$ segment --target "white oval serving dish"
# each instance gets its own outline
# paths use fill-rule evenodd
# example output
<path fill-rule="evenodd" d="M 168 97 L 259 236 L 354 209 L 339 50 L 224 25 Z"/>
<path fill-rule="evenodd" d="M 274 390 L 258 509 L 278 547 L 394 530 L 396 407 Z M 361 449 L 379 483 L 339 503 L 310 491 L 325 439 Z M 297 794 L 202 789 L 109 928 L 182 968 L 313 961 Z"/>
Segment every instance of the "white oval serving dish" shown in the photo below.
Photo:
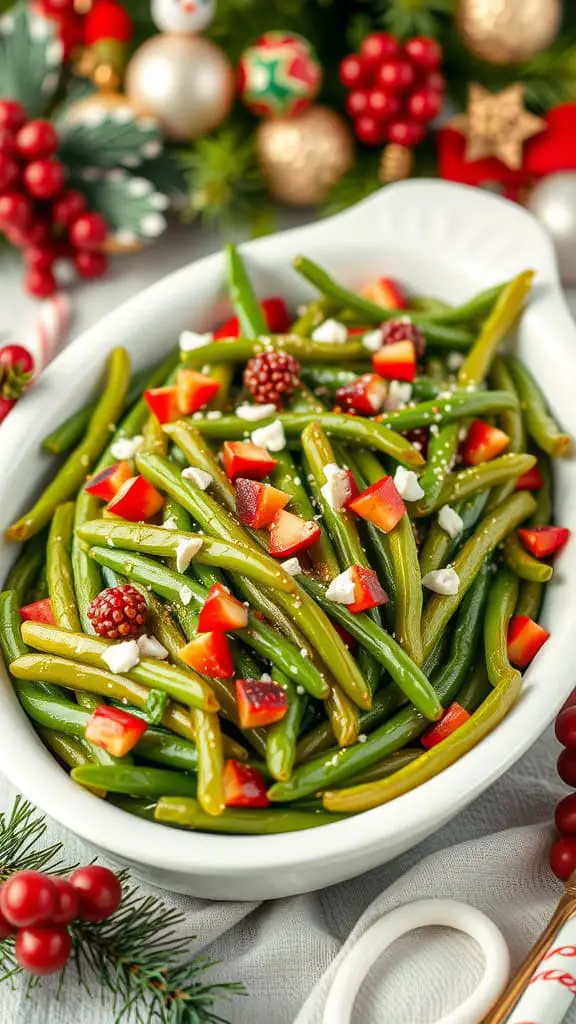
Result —
<path fill-rule="evenodd" d="M 303 833 L 258 837 L 233 837 L 182 832 L 136 819 L 96 798 L 71 782 L 41 743 L 20 707 L 5 674 L 0 692 L 0 769 L 27 798 L 86 842 L 158 886 L 212 899 L 239 900 L 281 897 L 337 883 L 391 859 L 442 826 L 507 770 L 542 732 L 576 682 L 574 639 L 576 588 L 576 543 L 573 538 L 559 559 L 553 583 L 548 588 L 543 620 L 553 634 L 526 675 L 521 698 L 503 723 L 463 759 L 420 788 L 387 805 L 340 823 Z M 412 181 L 390 186 L 337 218 L 246 244 L 242 250 L 260 295 L 284 294 L 294 308 L 311 294 L 290 267 L 293 255 L 303 252 L 355 286 L 378 274 L 393 276 L 418 292 L 456 302 L 529 266 L 538 272 L 535 292 L 518 334 L 518 351 L 541 383 L 559 420 L 576 435 L 576 330 L 563 299 L 550 242 L 534 218 L 523 209 L 484 192 L 438 181 Z M 127 346 L 138 369 L 152 362 L 173 346 L 182 328 L 208 329 L 229 314 L 221 255 L 213 255 L 172 274 L 116 310 L 83 335 L 55 361 L 0 428 L 0 530 L 23 512 L 52 472 L 53 461 L 39 453 L 41 438 L 88 398 L 100 376 L 106 354 L 116 345 Z M 576 530 L 576 462 L 568 459 L 556 467 L 556 513 L 559 522 Z M 0 580 L 4 577 L 17 552 L 0 541 Z"/>

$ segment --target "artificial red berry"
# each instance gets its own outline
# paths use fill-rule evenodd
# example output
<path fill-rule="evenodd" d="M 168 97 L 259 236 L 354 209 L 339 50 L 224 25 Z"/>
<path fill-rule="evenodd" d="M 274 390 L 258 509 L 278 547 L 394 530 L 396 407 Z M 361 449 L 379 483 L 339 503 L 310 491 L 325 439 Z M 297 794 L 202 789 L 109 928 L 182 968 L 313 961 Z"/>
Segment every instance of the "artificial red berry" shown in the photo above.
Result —
<path fill-rule="evenodd" d="M 550 867 L 555 875 L 562 881 L 566 881 L 576 868 L 576 838 L 563 837 L 555 841 L 550 849 L 549 858 Z"/>
<path fill-rule="evenodd" d="M 22 230 L 28 227 L 31 222 L 33 214 L 33 204 L 29 197 L 16 192 L 11 192 L 0 195 L 0 225 L 4 228 L 11 227 Z"/>
<path fill-rule="evenodd" d="M 78 868 L 71 877 L 70 882 L 77 891 L 79 896 L 79 916 L 82 921 L 97 922 L 104 920 L 112 915 L 120 904 L 122 897 L 122 891 L 121 884 L 117 876 L 109 869 L 95 865 Z"/>
<path fill-rule="evenodd" d="M 0 381 L 1 383 L 3 371 L 16 369 L 21 374 L 28 374 L 32 372 L 34 368 L 34 361 L 32 355 L 27 349 L 20 345 L 15 344 L 11 344 L 0 348 Z"/>
<path fill-rule="evenodd" d="M 12 399 L 4 398 L 0 393 L 0 422 L 1 424 L 8 414 L 12 409 L 16 403 L 16 400 Z"/>
<path fill-rule="evenodd" d="M 555 812 L 555 823 L 558 830 L 565 835 L 576 836 L 576 794 L 570 794 L 560 801 L 556 807 Z"/>
<path fill-rule="evenodd" d="M 571 750 L 576 750 L 576 706 L 563 709 L 557 716 L 555 724 L 555 734 L 558 741 L 565 747 Z"/>
<path fill-rule="evenodd" d="M 381 32 L 375 32 L 365 37 L 360 48 L 360 55 L 364 62 L 368 64 L 377 66 L 383 62 L 397 56 L 400 51 L 400 46 L 396 38 L 389 34 Z"/>
<path fill-rule="evenodd" d="M 104 253 L 85 250 L 77 250 L 74 254 L 74 263 L 77 271 L 80 276 L 87 279 L 93 279 L 101 276 L 106 273 L 108 266 L 108 258 Z"/>
<path fill-rule="evenodd" d="M 16 936 L 15 949 L 16 960 L 21 968 L 32 974 L 40 976 L 49 975 L 61 970 L 69 959 L 71 948 L 71 938 L 65 926 L 51 925 L 21 928 Z"/>
<path fill-rule="evenodd" d="M 354 131 L 357 138 L 362 142 L 368 145 L 382 145 L 386 138 L 386 129 L 383 121 L 374 117 L 370 114 L 366 114 L 356 119 L 354 123 Z"/>
<path fill-rule="evenodd" d="M 19 155 L 26 160 L 36 160 L 50 156 L 57 150 L 59 141 L 57 132 L 49 120 L 35 119 L 26 123 L 19 131 L 16 137 L 16 145 Z"/>
<path fill-rule="evenodd" d="M 366 113 L 368 109 L 368 98 L 370 94 L 368 90 L 362 89 L 357 89 L 350 92 L 346 98 L 345 103 L 345 108 L 350 118 L 354 119 Z"/>
<path fill-rule="evenodd" d="M 64 165 L 59 161 L 53 158 L 45 158 L 31 161 L 24 170 L 24 183 L 30 194 L 39 199 L 51 199 L 58 195 L 63 189 L 65 182 L 65 172 Z"/>
<path fill-rule="evenodd" d="M 371 69 L 366 62 L 357 55 L 353 54 L 346 57 L 341 61 L 339 70 L 340 80 L 342 84 L 348 88 L 354 88 L 361 87 L 370 83 L 372 75 Z"/>
<path fill-rule="evenodd" d="M 20 175 L 20 169 L 15 159 L 5 152 L 0 152 L 0 191 L 4 191 L 14 187 L 18 182 Z"/>
<path fill-rule="evenodd" d="M 427 122 L 434 119 L 440 113 L 443 103 L 443 99 L 442 94 L 435 90 L 423 88 L 413 92 L 408 99 L 407 108 L 410 117 L 417 121 L 422 121 Z"/>
<path fill-rule="evenodd" d="M 90 46 L 104 39 L 111 39 L 126 43 L 130 41 L 133 29 L 133 22 L 127 11 L 118 3 L 113 0 L 98 0 L 88 11 L 85 17 L 85 45 Z"/>
<path fill-rule="evenodd" d="M 72 244 L 79 249 L 91 251 L 99 251 L 107 236 L 108 232 L 108 226 L 106 220 L 99 214 L 94 212 L 82 213 L 72 223 L 69 230 L 69 238 Z"/>
<path fill-rule="evenodd" d="M 74 9 L 74 0 L 42 0 L 42 6 L 44 11 L 49 14 L 58 15 L 70 11 L 71 13 Z"/>
<path fill-rule="evenodd" d="M 78 190 L 70 189 L 61 194 L 54 202 L 52 208 L 52 217 L 55 223 L 62 227 L 67 227 L 86 210 L 86 197 Z"/>
<path fill-rule="evenodd" d="M 411 62 L 419 69 L 426 71 L 435 71 L 441 64 L 443 53 L 442 49 L 438 43 L 432 38 L 424 36 L 410 38 L 404 45 L 404 52 Z"/>
<path fill-rule="evenodd" d="M 30 268 L 24 279 L 24 286 L 29 293 L 39 298 L 45 298 L 51 296 L 56 290 L 56 280 L 53 274 L 50 270 L 42 270 L 35 268 Z"/>
<path fill-rule="evenodd" d="M 56 906 L 51 919 L 52 923 L 62 925 L 66 925 L 70 923 L 78 917 L 79 907 L 79 897 L 78 890 L 68 880 L 58 877 L 52 878 L 56 889 Z"/>
<path fill-rule="evenodd" d="M 410 148 L 420 143 L 425 136 L 425 130 L 421 123 L 415 121 L 401 120 L 388 123 L 386 137 L 389 142 L 404 146 Z"/>
<path fill-rule="evenodd" d="M 27 115 L 25 109 L 20 103 L 10 99 L 2 99 L 0 102 L 0 126 L 16 132 L 27 120 Z"/>
<path fill-rule="evenodd" d="M 40 872 L 28 870 L 15 873 L 4 884 L 0 893 L 0 909 L 5 918 L 16 927 L 24 927 L 41 923 L 50 920 L 56 906 L 56 891 L 52 879 Z"/>
<path fill-rule="evenodd" d="M 576 751 L 570 750 L 563 750 L 559 756 L 557 762 L 557 767 L 558 775 L 565 784 L 576 788 Z"/>
<path fill-rule="evenodd" d="M 0 127 L 0 152 L 12 156 L 16 153 L 16 141 L 15 134 L 8 128 Z"/>
<path fill-rule="evenodd" d="M 421 359 L 424 354 L 426 346 L 426 340 L 424 335 L 420 328 L 407 317 L 403 317 L 396 319 L 392 319 L 384 322 L 381 326 L 382 341 L 384 345 L 392 344 L 401 341 L 411 341 L 415 347 L 417 358 Z"/>
<path fill-rule="evenodd" d="M 291 394 L 298 385 L 300 366 L 295 357 L 284 352 L 272 351 L 256 356 L 248 361 L 244 374 L 244 383 L 257 403 L 281 403 L 282 399 Z"/>
<path fill-rule="evenodd" d="M 440 93 L 441 95 L 445 92 L 446 82 L 444 76 L 439 72 L 435 71 L 427 74 L 422 83 L 422 88 Z"/>
<path fill-rule="evenodd" d="M 576 705 L 576 688 L 566 700 L 560 710 L 561 712 L 570 707 Z"/>
<path fill-rule="evenodd" d="M 52 234 L 50 221 L 44 217 L 38 217 L 32 221 L 32 223 L 22 230 L 22 235 L 23 243 L 26 247 L 37 248 L 45 247 L 52 241 Z"/>
<path fill-rule="evenodd" d="M 368 92 L 368 113 L 378 120 L 387 120 L 396 116 L 400 109 L 400 102 L 397 96 L 392 93 L 382 89 L 373 89 Z"/>
<path fill-rule="evenodd" d="M 2 941 L 14 934 L 16 930 L 15 926 L 10 923 L 4 916 L 0 911 L 0 941 Z"/>
<path fill-rule="evenodd" d="M 408 61 L 397 58 L 383 62 L 380 66 L 377 74 L 378 84 L 387 89 L 397 92 L 403 92 L 410 88 L 414 83 L 415 79 L 415 74 L 414 69 Z"/>
<path fill-rule="evenodd" d="M 40 270 L 51 270 L 54 262 L 60 255 L 57 246 L 40 247 L 28 246 L 24 251 L 24 261 L 30 267 Z"/>
<path fill-rule="evenodd" d="M 87 614 L 97 635 L 111 639 L 124 639 L 139 636 L 143 631 L 146 623 L 147 613 L 147 604 L 145 598 L 136 588 L 129 584 L 123 584 L 118 586 L 101 591 L 90 603 Z"/>

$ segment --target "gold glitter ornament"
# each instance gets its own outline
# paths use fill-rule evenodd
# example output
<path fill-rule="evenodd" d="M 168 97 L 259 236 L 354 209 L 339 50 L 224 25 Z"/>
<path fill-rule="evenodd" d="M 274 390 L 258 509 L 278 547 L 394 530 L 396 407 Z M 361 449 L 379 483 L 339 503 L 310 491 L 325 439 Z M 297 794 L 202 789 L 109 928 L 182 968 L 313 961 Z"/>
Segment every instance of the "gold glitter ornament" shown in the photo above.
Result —
<path fill-rule="evenodd" d="M 560 0 L 459 0 L 456 13 L 456 23 L 463 42 L 469 51 L 484 60 L 496 64 L 506 64 L 527 60 L 546 49 L 558 32 L 562 13 Z"/>
<path fill-rule="evenodd" d="M 323 106 L 315 105 L 296 117 L 279 117 L 261 122 L 257 130 L 257 152 L 271 195 L 278 200 L 292 206 L 313 206 L 322 202 L 330 188 L 352 167 L 355 151 L 352 135 L 343 118 L 335 112 Z"/>
<path fill-rule="evenodd" d="M 459 115 L 449 122 L 449 126 L 465 134 L 467 142 L 465 157 L 470 162 L 494 156 L 513 171 L 522 167 L 524 142 L 546 128 L 546 122 L 525 109 L 523 85 L 517 83 L 495 94 L 491 93 L 478 84 L 472 82 L 469 86 L 467 110 L 465 114 Z"/>
<path fill-rule="evenodd" d="M 406 179 L 411 175 L 414 159 L 413 152 L 411 149 L 395 143 L 389 143 L 384 149 L 381 156 L 378 176 L 380 181 L 385 184 Z"/>

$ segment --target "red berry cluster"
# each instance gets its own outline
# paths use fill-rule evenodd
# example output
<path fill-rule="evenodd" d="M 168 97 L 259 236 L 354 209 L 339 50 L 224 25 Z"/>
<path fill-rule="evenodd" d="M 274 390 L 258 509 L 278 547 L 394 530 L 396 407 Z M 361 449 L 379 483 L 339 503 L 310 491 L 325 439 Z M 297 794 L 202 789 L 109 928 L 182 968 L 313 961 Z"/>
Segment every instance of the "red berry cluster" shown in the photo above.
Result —
<path fill-rule="evenodd" d="M 86 198 L 80 191 L 65 189 L 66 173 L 64 165 L 55 156 L 59 141 L 57 133 L 49 121 L 38 119 L 28 121 L 24 108 L 16 100 L 0 99 L 0 231 L 4 232 L 11 243 L 23 249 L 25 262 L 28 268 L 25 280 L 26 290 L 38 297 L 47 297 L 57 289 L 53 270 L 54 261 L 60 258 L 70 258 L 73 262 L 79 275 L 88 279 L 100 276 L 107 270 L 107 258 L 101 250 L 108 232 L 107 222 L 97 213 L 86 211 Z"/>
<path fill-rule="evenodd" d="M 294 356 L 281 352 L 266 352 L 249 360 L 244 373 L 244 383 L 256 402 L 261 404 L 272 403 L 279 406 L 284 398 L 291 394 L 299 384 L 300 365 Z"/>
<path fill-rule="evenodd" d="M 136 588 L 129 584 L 124 584 L 112 588 L 108 588 L 99 593 L 91 602 L 87 613 L 95 632 L 98 636 L 117 640 L 137 637 L 142 633 L 145 627 L 147 615 L 147 604 L 145 598 Z"/>
<path fill-rule="evenodd" d="M 0 423 L 1 423 L 23 392 L 30 381 L 34 370 L 34 361 L 29 351 L 21 345 L 11 344 L 0 348 Z"/>
<path fill-rule="evenodd" d="M 0 941 L 15 935 L 15 956 L 20 967 L 33 975 L 48 975 L 61 970 L 69 958 L 72 946 L 71 937 L 67 926 L 76 920 L 95 923 L 105 920 L 117 910 L 122 898 L 121 884 L 116 875 L 107 868 L 93 865 L 77 869 L 69 880 L 30 870 L 15 873 L 0 887 Z"/>
<path fill-rule="evenodd" d="M 565 881 L 576 868 L 576 793 L 569 795 L 560 801 L 555 810 L 555 821 L 560 837 L 552 845 L 549 857 L 551 869 L 558 878 Z M 558 714 L 555 725 L 555 736 L 565 749 L 559 755 L 557 766 L 558 773 L 563 782 L 576 789 L 576 691 L 574 691 Z"/>
<path fill-rule="evenodd" d="M 426 340 L 424 335 L 420 328 L 411 321 L 409 317 L 404 317 L 399 319 L 386 321 L 381 325 L 382 341 L 384 345 L 392 344 L 401 341 L 410 341 L 414 344 L 417 358 L 422 359 L 424 355 L 426 346 Z"/>
<path fill-rule="evenodd" d="M 347 112 L 353 122 L 355 134 L 360 141 L 370 145 L 381 145 L 388 142 L 411 148 L 423 141 L 427 124 L 438 115 L 442 107 L 445 81 L 439 70 L 443 56 L 441 46 L 434 40 L 425 36 L 413 37 L 402 46 L 393 35 L 378 32 L 368 35 L 362 42 L 359 53 L 346 56 L 340 64 L 340 81 L 350 92 L 346 101 Z"/>

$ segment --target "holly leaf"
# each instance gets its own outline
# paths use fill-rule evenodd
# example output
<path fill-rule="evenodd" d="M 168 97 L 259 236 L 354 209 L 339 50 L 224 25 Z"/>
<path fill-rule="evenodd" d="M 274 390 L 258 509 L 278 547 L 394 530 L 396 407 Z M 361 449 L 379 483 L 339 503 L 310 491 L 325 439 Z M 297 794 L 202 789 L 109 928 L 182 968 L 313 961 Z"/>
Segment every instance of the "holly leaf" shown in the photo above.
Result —
<path fill-rule="evenodd" d="M 0 17 L 0 96 L 17 100 L 26 108 L 29 118 L 41 115 L 49 104 L 59 84 L 62 61 L 62 45 L 56 34 L 56 23 L 33 12 L 30 6 L 18 5 Z"/>
<path fill-rule="evenodd" d="M 56 125 L 60 135 L 60 156 L 68 166 L 106 167 L 119 167 L 136 168 L 146 160 L 157 157 L 163 148 L 157 122 L 152 118 L 136 116 L 134 111 L 126 104 L 107 108 L 96 102 L 68 107 Z"/>
<path fill-rule="evenodd" d="M 145 178 L 131 175 L 119 168 L 105 170 L 100 168 L 84 168 L 77 172 L 75 185 L 86 195 L 90 209 L 99 212 L 107 221 L 111 229 L 112 239 L 124 247 L 128 247 L 157 237 L 164 232 L 167 224 L 163 211 L 167 209 L 169 201 L 166 195 L 156 190 L 153 184 Z"/>

